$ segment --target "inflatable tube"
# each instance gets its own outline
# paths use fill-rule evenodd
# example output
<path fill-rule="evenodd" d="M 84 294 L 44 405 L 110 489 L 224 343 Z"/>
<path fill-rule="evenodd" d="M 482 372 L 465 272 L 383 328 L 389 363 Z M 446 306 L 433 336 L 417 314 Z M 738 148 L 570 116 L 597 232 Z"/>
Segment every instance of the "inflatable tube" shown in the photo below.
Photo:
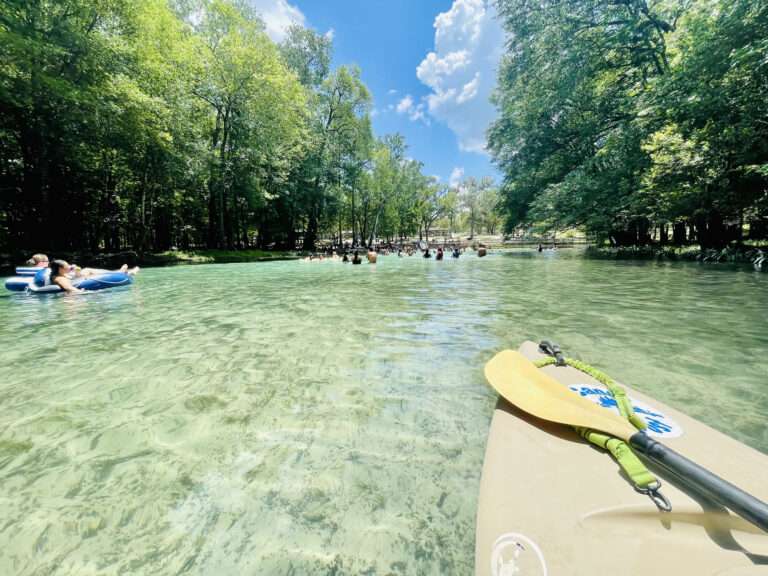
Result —
<path fill-rule="evenodd" d="M 133 281 L 132 276 L 121 272 L 109 272 L 86 278 L 78 278 L 72 281 L 73 286 L 88 291 L 93 291 L 124 286 L 130 285 Z M 31 293 L 42 294 L 64 292 L 58 285 L 52 284 L 41 286 L 35 286 L 33 276 L 9 277 L 4 284 L 7 290 L 18 292 L 25 291 Z"/>
<path fill-rule="evenodd" d="M 33 280 L 33 276 L 28 275 L 26 276 L 19 276 L 7 278 L 5 282 L 5 288 L 10 291 L 18 292 L 22 292 L 26 290 Z"/>
<path fill-rule="evenodd" d="M 16 275 L 23 277 L 29 276 L 33 276 L 42 269 L 48 268 L 47 267 L 27 266 L 18 266 L 15 270 Z"/>
<path fill-rule="evenodd" d="M 17 266 L 15 269 L 16 276 L 21 277 L 25 277 L 29 276 L 33 277 L 42 270 L 46 270 L 49 268 L 47 266 L 43 267 L 31 266 Z M 113 271 L 104 269 L 88 268 L 91 270 L 98 273 L 103 274 L 111 273 Z"/>
<path fill-rule="evenodd" d="M 79 288 L 84 290 L 91 291 L 106 289 L 130 285 L 134 281 L 132 276 L 122 272 L 108 272 L 108 273 L 96 275 L 82 280 L 75 285 Z"/>

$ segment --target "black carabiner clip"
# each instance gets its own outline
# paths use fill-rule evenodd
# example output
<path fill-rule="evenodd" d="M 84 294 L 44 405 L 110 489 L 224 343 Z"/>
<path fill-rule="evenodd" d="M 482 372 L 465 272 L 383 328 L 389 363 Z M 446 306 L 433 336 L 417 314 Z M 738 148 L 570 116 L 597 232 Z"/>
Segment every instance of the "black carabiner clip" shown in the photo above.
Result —
<path fill-rule="evenodd" d="M 565 366 L 566 364 L 565 359 L 562 352 L 560 348 L 557 344 L 549 342 L 548 340 L 544 340 L 540 342 L 539 347 L 542 351 L 551 356 L 555 358 L 555 362 L 557 366 Z"/>

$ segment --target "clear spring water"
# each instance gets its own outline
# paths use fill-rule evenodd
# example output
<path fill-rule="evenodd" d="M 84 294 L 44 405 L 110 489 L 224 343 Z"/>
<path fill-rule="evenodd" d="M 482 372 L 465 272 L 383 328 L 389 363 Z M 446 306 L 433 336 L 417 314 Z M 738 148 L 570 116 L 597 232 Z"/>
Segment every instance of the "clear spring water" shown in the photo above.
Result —
<path fill-rule="evenodd" d="M 528 339 L 554 338 L 568 352 L 763 451 L 768 451 L 768 366 L 768 275 L 718 266 L 593 261 L 566 255 L 519 253 L 441 261 L 381 256 L 378 265 L 287 262 L 144 269 L 131 289 L 72 297 L 2 296 L 0 306 L 0 574 L 43 575 L 471 574 L 473 565 L 475 505 L 486 434 L 495 399 L 483 381 L 482 366 L 496 351 Z"/>

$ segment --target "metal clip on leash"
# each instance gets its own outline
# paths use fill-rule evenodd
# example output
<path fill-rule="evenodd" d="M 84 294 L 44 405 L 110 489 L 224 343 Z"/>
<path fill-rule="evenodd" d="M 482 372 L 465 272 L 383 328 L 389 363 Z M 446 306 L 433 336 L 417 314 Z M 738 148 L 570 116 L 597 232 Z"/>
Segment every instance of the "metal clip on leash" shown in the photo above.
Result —
<path fill-rule="evenodd" d="M 561 350 L 559 346 L 546 340 L 542 340 L 539 345 L 539 348 L 548 355 L 554 357 L 556 366 L 565 366 L 566 364 L 565 359 Z"/>
<path fill-rule="evenodd" d="M 660 492 L 661 486 L 661 482 L 657 480 L 656 483 L 645 488 L 641 488 L 635 485 L 635 490 L 641 494 L 647 495 L 654 503 L 661 512 L 671 512 L 672 508 L 671 504 L 667 498 Z"/>

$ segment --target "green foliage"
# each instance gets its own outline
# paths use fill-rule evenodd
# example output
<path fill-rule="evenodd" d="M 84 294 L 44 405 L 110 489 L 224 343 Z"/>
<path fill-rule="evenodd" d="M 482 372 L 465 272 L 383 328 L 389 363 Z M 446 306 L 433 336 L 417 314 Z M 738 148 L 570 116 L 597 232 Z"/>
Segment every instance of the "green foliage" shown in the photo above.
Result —
<path fill-rule="evenodd" d="M 533 4 L 524 0 L 498 0 L 499 10 L 510 39 L 501 67 L 495 100 L 501 115 L 489 133 L 489 147 L 505 176 L 501 198 L 507 229 L 533 224 L 554 230 L 581 225 L 596 237 L 609 238 L 615 244 L 644 244 L 651 240 L 651 229 L 658 228 L 658 241 L 666 241 L 668 224 L 675 228 L 675 240 L 694 239 L 704 246 L 721 246 L 740 235 L 743 220 L 753 220 L 753 231 L 765 230 L 768 181 L 764 167 L 768 161 L 768 123 L 766 67 L 768 60 L 768 6 L 763 2 L 712 0 L 621 1 L 579 0 L 572 2 L 549 0 Z"/>
<path fill-rule="evenodd" d="M 332 51 L 332 41 L 327 35 L 320 35 L 313 31 L 294 24 L 288 30 L 286 39 L 280 46 L 281 53 L 286 64 L 297 76 L 303 86 L 315 88 L 321 84 L 329 74 Z"/>
<path fill-rule="evenodd" d="M 356 243 L 414 233 L 424 221 L 424 193 L 429 186 L 419 163 L 404 158 L 406 144 L 399 134 L 376 141 L 368 114 L 371 98 L 357 68 L 343 66 L 331 71 L 331 38 L 294 26 L 279 46 L 268 38 L 263 24 L 246 0 L 8 0 L 0 5 L 0 245 L 11 250 L 162 251 L 174 247 L 189 250 L 205 247 L 223 250 L 272 247 L 312 249 L 322 234 L 342 237 L 351 227 Z"/>

